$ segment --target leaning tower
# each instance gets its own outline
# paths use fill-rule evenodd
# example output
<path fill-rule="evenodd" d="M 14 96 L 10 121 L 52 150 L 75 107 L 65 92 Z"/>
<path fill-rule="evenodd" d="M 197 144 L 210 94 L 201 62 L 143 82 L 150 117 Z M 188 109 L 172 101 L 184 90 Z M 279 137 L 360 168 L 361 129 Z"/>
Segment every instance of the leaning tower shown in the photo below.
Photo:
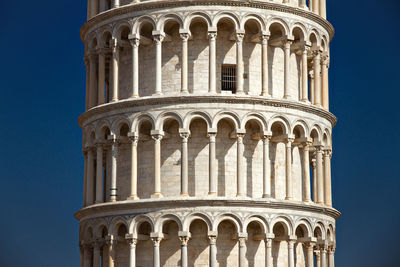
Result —
<path fill-rule="evenodd" d="M 328 69 L 329 65 L 329 45 L 334 33 L 333 27 L 326 19 L 326 0 L 146 0 L 88 0 L 88 20 L 81 29 L 81 37 L 85 45 L 86 83 L 86 110 L 79 118 L 79 124 L 83 130 L 83 154 L 85 160 L 83 206 L 74 216 L 80 221 L 79 243 L 82 267 L 116 266 L 157 267 L 165 266 L 256 267 L 334 266 L 335 236 L 335 223 L 341 214 L 332 207 L 331 179 L 332 131 L 337 119 L 329 111 Z"/>

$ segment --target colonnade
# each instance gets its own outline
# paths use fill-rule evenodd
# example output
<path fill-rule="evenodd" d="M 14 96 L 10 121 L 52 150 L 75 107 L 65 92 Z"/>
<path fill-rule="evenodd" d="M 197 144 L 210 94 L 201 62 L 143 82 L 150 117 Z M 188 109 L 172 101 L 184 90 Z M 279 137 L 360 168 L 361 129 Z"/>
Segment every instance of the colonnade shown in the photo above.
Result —
<path fill-rule="evenodd" d="M 263 143 L 263 198 L 268 198 L 274 195 L 271 186 L 271 167 L 269 155 L 270 142 L 284 142 L 286 147 L 285 153 L 286 183 L 286 200 L 293 200 L 292 155 L 292 146 L 299 146 L 303 154 L 302 161 L 303 192 L 302 201 L 309 202 L 313 200 L 316 204 L 332 206 L 331 183 L 331 148 L 312 143 L 312 138 L 297 138 L 293 135 L 287 135 L 283 137 L 274 137 L 269 133 L 265 133 L 261 136 Z M 109 178 L 110 190 L 108 199 L 112 202 L 117 201 L 117 172 L 119 140 L 114 135 L 110 135 L 106 143 L 99 142 L 96 146 L 88 146 L 85 151 L 85 206 L 103 202 L 104 185 L 103 180 L 103 155 L 107 150 L 111 151 L 111 161 L 109 165 L 111 169 L 111 177 Z M 232 137 L 236 139 L 237 153 L 236 165 L 237 197 L 246 197 L 246 186 L 243 168 L 244 160 L 244 149 L 243 138 L 247 132 L 243 129 L 237 129 Z M 151 198 L 162 198 L 161 169 L 161 141 L 166 134 L 161 130 L 151 130 L 151 136 L 154 141 L 154 188 Z M 208 195 L 217 196 L 217 186 L 218 182 L 216 152 L 216 143 L 217 129 L 208 129 L 208 135 L 209 141 L 208 145 L 209 155 L 209 186 Z M 181 177 L 180 196 L 185 197 L 189 196 L 188 183 L 188 144 L 190 131 L 185 129 L 179 129 L 181 140 Z M 135 132 L 127 134 L 131 144 L 131 169 L 130 179 L 131 184 L 129 200 L 138 199 L 138 157 L 137 153 L 139 134 Z M 312 166 L 312 179 L 311 183 L 310 166 Z M 311 197 L 311 184 L 313 191 L 313 197 Z"/>
<path fill-rule="evenodd" d="M 87 15 L 88 20 L 93 17 L 102 12 L 106 11 L 106 10 L 120 7 L 120 0 L 88 0 Z M 307 7 L 307 0 L 299 0 L 297 5 L 301 8 L 308 9 L 326 19 L 326 0 L 310 0 Z M 288 0 L 283 0 L 283 4 L 288 4 L 292 1 Z M 141 2 L 143 0 L 132 0 L 132 3 Z"/>
<path fill-rule="evenodd" d="M 290 71 L 291 67 L 290 60 L 292 51 L 301 55 L 301 87 L 299 101 L 307 102 L 311 100 L 311 104 L 329 110 L 329 88 L 328 79 L 329 57 L 328 52 L 316 45 L 311 46 L 303 41 L 294 41 L 291 37 L 287 37 L 270 40 L 270 35 L 262 34 L 260 40 L 262 51 L 262 64 L 261 68 L 262 78 L 261 96 L 270 97 L 269 90 L 269 70 L 272 66 L 268 62 L 268 46 L 281 46 L 284 51 L 284 99 L 295 100 L 290 93 Z M 105 49 L 100 42 L 99 47 L 91 48 L 85 58 L 88 76 L 87 97 L 86 107 L 89 109 L 104 103 L 105 87 Z M 109 85 L 110 102 L 119 101 L 119 58 L 121 41 L 113 37 L 110 42 L 111 57 Z M 244 83 L 244 67 L 243 48 L 244 30 L 236 30 L 234 34 L 236 47 L 236 94 L 241 95 L 245 93 L 243 89 Z M 132 49 L 132 89 L 130 93 L 130 98 L 139 98 L 139 48 L 141 36 L 137 34 L 130 34 L 129 39 Z M 153 95 L 162 95 L 162 44 L 166 34 L 160 31 L 153 31 L 153 40 L 155 44 L 155 87 Z M 217 29 L 208 30 L 209 46 L 209 86 L 208 90 L 210 94 L 216 94 L 217 73 L 216 66 L 216 48 Z M 180 29 L 180 33 L 182 49 L 181 88 L 180 93 L 188 94 L 188 41 L 190 34 L 189 30 Z M 313 62 L 310 68 L 308 62 Z"/>
<path fill-rule="evenodd" d="M 296 243 L 304 245 L 305 251 L 305 266 L 310 267 L 314 267 L 314 259 L 317 267 L 334 267 L 334 260 L 335 246 L 326 241 L 320 240 L 319 242 L 315 237 L 307 238 L 299 238 L 295 236 L 277 237 L 273 234 L 265 234 L 256 238 L 261 238 L 265 243 L 265 265 L 260 262 L 261 266 L 273 267 L 273 259 L 272 246 L 274 241 L 279 242 L 286 241 L 288 250 L 288 267 L 295 267 L 295 247 Z M 94 241 L 84 242 L 81 246 L 81 267 L 102 267 L 105 261 L 101 265 L 101 260 L 100 249 L 105 246 L 108 253 L 103 253 L 103 257 L 108 256 L 108 267 L 114 267 L 116 260 L 116 253 L 115 249 L 117 241 L 129 246 L 129 267 L 136 267 L 136 247 L 139 239 L 132 234 L 126 234 L 125 239 L 111 235 L 106 236 L 104 239 L 97 239 Z M 190 232 L 179 231 L 178 235 L 180 242 L 180 252 L 181 256 L 180 267 L 188 267 L 188 243 L 192 237 Z M 238 261 L 237 266 L 242 267 L 247 266 L 246 249 L 247 251 L 246 242 L 248 238 L 248 233 L 238 233 L 236 237 L 238 244 Z M 215 231 L 208 231 L 209 247 L 209 267 L 217 267 L 217 243 L 218 233 Z M 163 233 L 156 233 L 152 232 L 149 237 L 153 244 L 153 267 L 161 267 L 160 262 L 160 244 L 164 237 Z"/>

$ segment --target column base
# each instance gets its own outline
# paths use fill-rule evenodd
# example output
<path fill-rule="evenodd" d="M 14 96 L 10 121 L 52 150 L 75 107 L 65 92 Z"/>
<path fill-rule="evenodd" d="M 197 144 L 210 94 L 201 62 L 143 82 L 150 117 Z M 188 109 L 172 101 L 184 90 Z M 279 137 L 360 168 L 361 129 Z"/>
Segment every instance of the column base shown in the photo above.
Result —
<path fill-rule="evenodd" d="M 285 200 L 293 200 L 293 198 L 291 197 L 285 197 Z"/>
<path fill-rule="evenodd" d="M 271 95 L 269 93 L 268 93 L 261 94 L 262 97 L 271 98 Z"/>
<path fill-rule="evenodd" d="M 102 201 L 95 201 L 94 205 L 95 204 L 100 204 L 104 202 Z"/>
<path fill-rule="evenodd" d="M 215 192 L 210 192 L 209 191 L 208 196 L 217 196 L 217 193 Z"/>
<path fill-rule="evenodd" d="M 271 198 L 271 195 L 269 194 L 263 194 L 262 198 Z"/>
<path fill-rule="evenodd" d="M 183 197 L 189 197 L 189 194 L 187 193 L 181 193 L 180 196 Z"/>
<path fill-rule="evenodd" d="M 151 198 L 162 198 L 163 197 L 162 193 L 158 192 L 153 194 L 152 193 Z"/>
<path fill-rule="evenodd" d="M 135 94 L 136 95 L 133 95 L 129 98 L 139 98 L 139 95 Z"/>
<path fill-rule="evenodd" d="M 160 92 L 155 92 L 157 93 L 152 94 L 152 96 L 159 96 L 164 95 Z"/>
<path fill-rule="evenodd" d="M 290 100 L 291 98 L 289 95 L 285 95 L 283 98 L 283 99 Z"/>
<path fill-rule="evenodd" d="M 130 196 L 126 199 L 129 200 L 137 200 L 140 198 L 136 195 L 131 195 L 133 196 Z"/>
<path fill-rule="evenodd" d="M 310 101 L 307 99 L 301 99 L 301 103 L 302 102 L 309 104 L 310 104 Z"/>

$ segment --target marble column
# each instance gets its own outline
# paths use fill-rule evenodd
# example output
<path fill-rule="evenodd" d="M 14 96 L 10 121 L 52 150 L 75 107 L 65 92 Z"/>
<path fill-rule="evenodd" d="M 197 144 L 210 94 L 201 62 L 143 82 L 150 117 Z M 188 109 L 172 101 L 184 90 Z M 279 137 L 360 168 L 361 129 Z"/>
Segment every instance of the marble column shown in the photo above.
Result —
<path fill-rule="evenodd" d="M 86 197 L 87 203 L 86 201 L 86 206 L 92 205 L 94 202 L 94 156 L 93 148 L 88 148 L 88 153 L 87 151 L 88 156 L 87 178 L 87 190 Z"/>
<path fill-rule="evenodd" d="M 315 71 L 311 70 L 309 72 L 309 85 L 310 91 L 309 89 L 310 97 L 310 101 L 313 105 L 315 102 L 315 98 L 314 81 L 314 72 Z"/>
<path fill-rule="evenodd" d="M 310 243 L 306 243 L 306 267 L 314 267 L 314 258 L 313 253 L 314 255 L 314 249 L 315 243 L 309 242 Z"/>
<path fill-rule="evenodd" d="M 241 233 L 239 234 L 238 234 L 239 252 L 239 267 L 243 267 L 247 266 L 246 261 L 246 245 L 247 233 Z"/>
<path fill-rule="evenodd" d="M 209 246 L 210 250 L 209 259 L 209 267 L 217 267 L 217 249 L 216 244 L 217 236 L 216 234 L 214 235 L 209 235 Z"/>
<path fill-rule="evenodd" d="M 305 142 L 302 144 L 303 148 L 303 186 L 304 190 L 303 199 L 304 202 L 311 202 L 311 193 L 310 182 L 311 184 L 310 177 L 310 172 L 309 153 L 311 143 L 309 142 Z"/>
<path fill-rule="evenodd" d="M 89 106 L 90 88 L 90 64 L 89 57 L 87 54 L 84 58 L 84 61 L 86 69 L 86 87 L 85 104 L 85 111 L 89 109 L 90 108 Z"/>
<path fill-rule="evenodd" d="M 319 14 L 319 1 L 321 0 L 313 0 L 312 5 L 313 5 L 312 10 L 313 12 Z"/>
<path fill-rule="evenodd" d="M 182 42 L 182 47 L 181 68 L 181 93 L 185 93 L 184 94 L 188 93 L 188 40 L 190 36 L 190 32 L 187 30 L 180 29 L 179 31 Z"/>
<path fill-rule="evenodd" d="M 115 240 L 113 235 L 108 235 L 106 238 L 106 242 L 108 249 L 108 267 L 114 267 L 115 259 L 115 250 L 116 240 Z"/>
<path fill-rule="evenodd" d="M 103 190 L 103 144 L 99 143 L 97 145 L 97 150 L 96 161 L 97 159 L 96 168 L 96 198 L 95 203 L 102 203 L 103 201 L 103 194 L 102 196 Z"/>
<path fill-rule="evenodd" d="M 323 170 L 323 152 L 321 146 L 316 146 L 316 159 L 317 179 L 317 204 L 324 204 L 324 189 Z"/>
<path fill-rule="evenodd" d="M 327 54 L 324 54 L 322 58 L 321 65 L 322 69 L 321 73 L 322 89 L 322 107 L 327 110 L 329 110 L 329 87 L 328 74 L 329 62 L 329 58 Z"/>
<path fill-rule="evenodd" d="M 268 35 L 264 35 L 264 33 L 261 37 L 262 53 L 262 91 L 261 95 L 263 96 L 270 97 L 269 90 L 268 70 L 268 43 L 270 36 Z"/>
<path fill-rule="evenodd" d="M 120 5 L 120 0 L 113 0 L 112 8 L 113 7 L 114 8 L 118 8 Z"/>
<path fill-rule="evenodd" d="M 209 142 L 209 193 L 207 194 L 215 196 L 217 195 L 217 175 L 216 170 L 217 172 L 216 165 L 216 130 L 212 132 L 208 132 Z"/>
<path fill-rule="evenodd" d="M 331 176 L 331 149 L 325 149 L 324 152 L 324 191 L 325 201 L 325 205 L 332 206 L 332 195 Z"/>
<path fill-rule="evenodd" d="M 188 248 L 187 248 L 190 237 L 190 232 L 184 232 L 186 233 L 181 232 L 179 233 L 178 233 L 180 241 L 181 241 L 181 267 L 188 267 Z"/>
<path fill-rule="evenodd" d="M 137 149 L 139 137 L 138 133 L 129 133 L 128 135 L 131 142 L 131 182 L 130 195 L 127 199 L 132 200 L 138 199 L 137 188 L 138 183 L 137 178 L 137 168 L 138 164 Z"/>
<path fill-rule="evenodd" d="M 308 46 L 304 46 L 302 53 L 302 76 L 301 74 L 302 82 L 302 92 L 301 101 L 305 102 L 309 102 L 308 89 L 308 56 L 309 48 Z"/>
<path fill-rule="evenodd" d="M 101 261 L 100 263 L 101 258 L 100 253 L 101 245 L 102 244 L 96 241 L 93 244 L 93 267 L 101 267 Z"/>
<path fill-rule="evenodd" d="M 90 83 L 89 96 L 89 109 L 90 109 L 96 106 L 97 102 L 97 93 L 96 95 L 97 89 L 97 78 L 96 76 L 97 54 L 93 52 L 89 54 L 89 61 L 90 69 L 89 67 L 90 72 L 89 75 L 90 75 L 89 79 Z"/>
<path fill-rule="evenodd" d="M 237 197 L 244 197 L 245 195 L 245 185 L 243 169 L 243 160 L 244 154 L 243 156 L 244 151 L 244 147 L 243 140 L 245 134 L 245 130 L 240 130 L 240 134 L 238 131 L 236 138 L 237 137 L 237 188 Z"/>
<path fill-rule="evenodd" d="M 271 170 L 270 166 L 269 149 L 271 137 L 271 135 L 264 135 L 263 138 L 263 198 L 267 198 L 271 197 Z"/>
<path fill-rule="evenodd" d="M 235 39 L 236 37 L 236 94 L 244 94 L 244 82 L 243 77 L 244 73 L 243 56 L 243 42 L 244 34 L 245 34 L 244 30 L 236 30 Z"/>
<path fill-rule="evenodd" d="M 92 267 L 91 265 L 92 251 L 92 247 L 88 244 L 84 244 L 83 247 L 84 245 L 83 251 L 84 249 L 83 256 L 84 260 L 83 261 L 83 266 L 86 267 Z"/>
<path fill-rule="evenodd" d="M 320 16 L 324 18 L 325 20 L 327 16 L 326 9 L 326 0 L 320 0 L 320 4 L 319 11 Z"/>
<path fill-rule="evenodd" d="M 294 253 L 295 255 L 294 247 L 295 241 L 293 240 L 289 240 L 288 243 L 288 263 L 289 263 L 288 267 L 295 267 L 294 262 Z"/>
<path fill-rule="evenodd" d="M 187 131 L 180 131 L 180 135 L 182 139 L 181 150 L 181 196 L 185 197 L 189 196 L 188 189 L 188 139 L 190 135 L 191 134 Z"/>
<path fill-rule="evenodd" d="M 291 97 L 290 92 L 289 94 L 290 84 L 290 59 L 291 53 L 290 49 L 291 47 L 292 41 L 288 40 L 286 40 L 284 44 L 284 99 L 290 99 Z"/>
<path fill-rule="evenodd" d="M 79 247 L 80 255 L 80 267 L 84 267 L 84 250 L 82 245 L 80 243 Z"/>
<path fill-rule="evenodd" d="M 306 4 L 306 0 L 300 0 L 299 7 L 302 8 L 306 8 L 307 7 Z"/>
<path fill-rule="evenodd" d="M 153 267 L 160 267 L 160 243 L 162 239 L 162 237 L 158 236 L 156 237 L 151 237 L 151 239 L 153 243 Z"/>
<path fill-rule="evenodd" d="M 111 102 L 115 102 L 118 101 L 119 81 L 119 49 L 118 42 L 116 38 L 111 39 L 112 57 L 112 83 L 111 98 Z"/>
<path fill-rule="evenodd" d="M 272 247 L 272 244 L 274 236 L 273 234 L 266 234 L 266 236 L 264 240 L 265 244 L 266 252 L 266 260 L 265 258 L 266 263 L 266 267 L 273 267 Z"/>
<path fill-rule="evenodd" d="M 314 65 L 313 67 L 314 79 L 314 102 L 313 104 L 319 107 L 321 106 L 321 62 L 320 64 L 321 55 L 319 50 L 315 50 L 313 51 L 314 57 L 313 61 Z"/>
<path fill-rule="evenodd" d="M 86 148 L 83 149 L 84 161 L 84 173 L 83 190 L 83 205 L 84 207 L 87 206 L 87 180 L 88 174 L 87 176 L 88 168 L 88 152 Z"/>
<path fill-rule="evenodd" d="M 153 31 L 153 38 L 155 43 L 156 51 L 156 67 L 155 65 L 156 71 L 156 84 L 155 91 L 154 95 L 161 95 L 162 93 L 162 43 L 164 39 L 165 35 L 165 34 L 159 31 Z"/>
<path fill-rule="evenodd" d="M 216 30 L 214 31 L 210 31 L 208 32 L 209 42 L 209 93 L 216 93 L 216 44 L 217 32 Z"/>
<path fill-rule="evenodd" d="M 152 130 L 151 136 L 154 141 L 154 193 L 150 196 L 153 198 L 160 198 L 163 196 L 161 192 L 161 141 L 164 135 L 163 131 L 156 130 Z"/>
<path fill-rule="evenodd" d="M 135 267 L 136 265 L 136 247 L 138 239 L 134 238 L 132 234 L 127 234 L 126 237 L 126 239 L 129 245 L 129 267 Z"/>
<path fill-rule="evenodd" d="M 94 0 L 94 1 L 92 0 L 91 7 L 92 10 L 91 11 L 92 16 L 90 17 L 92 17 L 96 16 L 99 12 L 99 5 L 98 0 Z"/>
<path fill-rule="evenodd" d="M 110 192 L 110 201 L 113 202 L 117 201 L 117 167 L 118 147 L 118 141 L 115 137 L 115 135 L 111 135 L 107 138 L 111 143 L 111 173 Z"/>
<path fill-rule="evenodd" d="M 312 201 L 316 203 L 318 198 L 317 195 L 318 195 L 317 184 L 317 174 L 316 153 L 313 153 L 312 164 L 312 176 L 313 192 L 313 196 Z"/>
<path fill-rule="evenodd" d="M 322 246 L 320 250 L 321 256 L 321 267 L 328 267 L 327 264 L 327 248 L 326 246 Z"/>
<path fill-rule="evenodd" d="M 131 98 L 135 98 L 139 97 L 139 54 L 140 36 L 136 34 L 132 35 L 129 35 L 129 40 L 132 47 L 132 89 Z"/>
<path fill-rule="evenodd" d="M 335 249 L 336 248 L 332 247 L 328 250 L 329 267 L 333 267 L 335 266 L 334 261 L 334 257 Z"/>
<path fill-rule="evenodd" d="M 319 250 L 315 250 L 314 253 L 315 253 L 315 257 L 316 267 L 321 267 L 321 254 Z"/>
<path fill-rule="evenodd" d="M 104 104 L 105 88 L 105 52 L 103 48 L 99 48 L 98 51 L 99 56 L 98 69 L 98 87 L 97 104 L 99 105 Z"/>
<path fill-rule="evenodd" d="M 288 138 L 286 141 L 286 187 L 286 200 L 292 200 L 293 198 L 293 190 L 292 171 L 292 142 L 295 140 L 292 138 Z"/>

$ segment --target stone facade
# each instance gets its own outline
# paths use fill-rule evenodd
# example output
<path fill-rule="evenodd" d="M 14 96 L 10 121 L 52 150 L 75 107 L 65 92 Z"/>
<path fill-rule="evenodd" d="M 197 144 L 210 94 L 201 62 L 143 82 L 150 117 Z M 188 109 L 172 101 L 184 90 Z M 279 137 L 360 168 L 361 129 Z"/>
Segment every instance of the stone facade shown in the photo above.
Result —
<path fill-rule="evenodd" d="M 329 43 L 333 35 L 333 28 L 326 20 L 325 0 L 223 1 L 124 1 L 88 0 L 88 20 L 80 31 L 85 47 L 85 61 L 87 69 L 86 112 L 79 117 L 79 124 L 83 130 L 83 152 L 85 160 L 83 208 L 74 215 L 80 222 L 81 267 L 116 266 L 143 267 L 196 266 L 247 266 L 288 267 L 308 266 L 334 267 L 336 220 L 341 214 L 332 207 L 331 176 L 332 130 L 337 120 L 329 111 L 328 69 L 329 65 Z M 230 68 L 232 87 L 227 87 L 223 72 L 226 67 Z"/>

